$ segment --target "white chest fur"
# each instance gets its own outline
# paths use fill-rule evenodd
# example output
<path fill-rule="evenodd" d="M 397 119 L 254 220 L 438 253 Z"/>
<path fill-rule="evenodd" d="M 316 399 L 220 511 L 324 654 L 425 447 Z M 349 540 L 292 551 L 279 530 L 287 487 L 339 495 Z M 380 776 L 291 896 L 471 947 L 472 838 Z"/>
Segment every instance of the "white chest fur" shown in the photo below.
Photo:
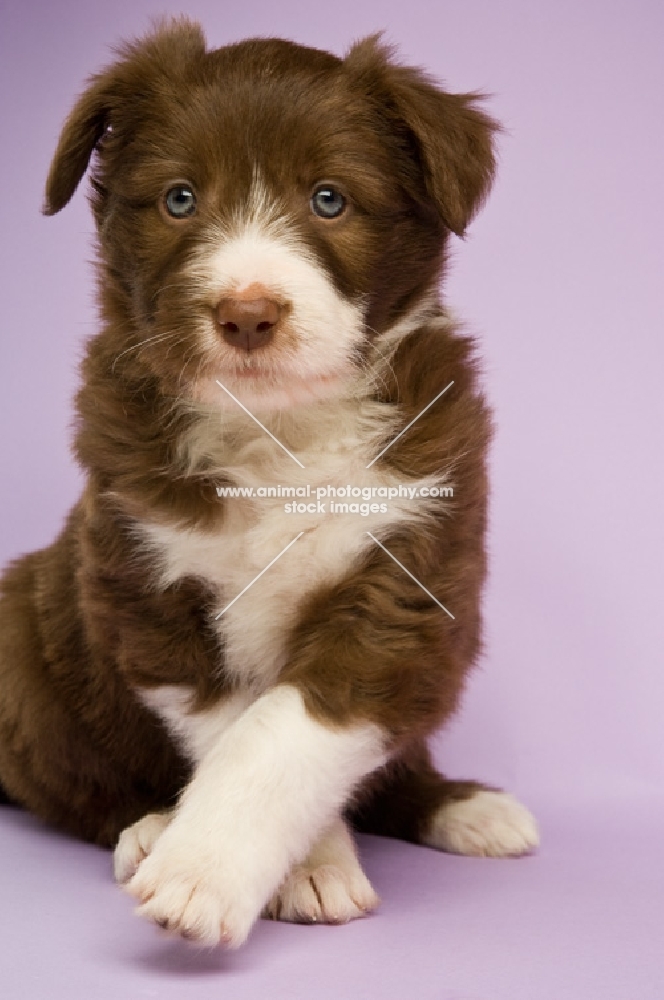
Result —
<path fill-rule="evenodd" d="M 246 488 L 277 486 L 312 490 L 312 496 L 295 499 L 309 508 L 305 511 L 286 510 L 293 501 L 286 497 L 224 498 L 225 515 L 222 527 L 213 533 L 147 522 L 136 525 L 141 537 L 157 557 L 158 584 L 164 587 L 187 575 L 203 579 L 218 595 L 215 624 L 223 641 L 226 655 L 225 668 L 241 686 L 257 694 L 273 684 L 285 662 L 285 639 L 296 620 L 304 598 L 316 588 L 340 580 L 366 548 L 376 544 L 366 532 L 382 536 L 391 525 L 425 516 L 432 508 L 432 500 L 415 496 L 386 498 L 380 491 L 400 484 L 396 478 L 376 465 L 365 468 L 378 453 L 392 426 L 387 406 L 368 400 L 348 399 L 311 408 L 296 423 L 290 418 L 270 427 L 302 464 L 303 469 L 248 417 L 230 438 L 227 415 L 201 422 L 187 443 L 191 464 L 204 454 L 218 464 L 220 478 Z M 318 486 L 376 488 L 374 497 L 315 498 Z M 363 504 L 355 513 L 332 510 L 331 503 Z M 442 482 L 442 477 L 407 482 L 411 489 Z M 277 556 L 277 561 L 262 573 Z"/>

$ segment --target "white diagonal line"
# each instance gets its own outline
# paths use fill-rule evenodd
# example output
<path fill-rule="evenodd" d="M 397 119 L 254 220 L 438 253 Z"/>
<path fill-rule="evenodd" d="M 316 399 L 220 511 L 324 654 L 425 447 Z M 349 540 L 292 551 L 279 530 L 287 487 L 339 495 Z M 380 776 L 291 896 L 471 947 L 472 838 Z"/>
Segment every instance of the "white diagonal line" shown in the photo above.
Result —
<path fill-rule="evenodd" d="M 301 468 L 305 468 L 303 464 L 269 431 L 241 402 L 241 401 L 234 396 L 219 380 L 215 380 L 220 387 L 228 394 L 230 398 L 239 405 L 248 416 L 256 422 L 258 426 L 274 440 Z"/>
<path fill-rule="evenodd" d="M 400 562 L 396 558 L 372 533 L 367 531 L 367 533 L 381 548 L 431 599 L 455 621 L 455 616 L 428 590 L 423 586 L 419 580 Z"/>
<path fill-rule="evenodd" d="M 216 621 L 268 570 L 305 532 L 301 531 L 260 573 L 227 605 L 222 610 L 215 618 Z"/>
<path fill-rule="evenodd" d="M 417 414 L 415 418 L 394 437 L 383 449 L 365 468 L 369 468 L 414 424 L 454 383 L 453 379 L 434 399 Z"/>

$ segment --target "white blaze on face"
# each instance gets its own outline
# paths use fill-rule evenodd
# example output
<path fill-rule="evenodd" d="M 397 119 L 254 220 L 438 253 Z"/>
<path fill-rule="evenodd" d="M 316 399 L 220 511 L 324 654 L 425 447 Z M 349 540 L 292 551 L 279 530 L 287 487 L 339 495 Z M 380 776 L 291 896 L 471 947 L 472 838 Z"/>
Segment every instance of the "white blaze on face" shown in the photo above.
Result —
<path fill-rule="evenodd" d="M 236 405 L 215 383 L 216 377 L 247 406 L 272 409 L 338 394 L 342 381 L 354 375 L 353 355 L 365 336 L 362 301 L 351 302 L 336 289 L 330 277 L 258 180 L 246 210 L 212 232 L 188 272 L 205 302 L 212 310 L 223 297 L 241 296 L 253 286 L 259 286 L 264 296 L 273 298 L 283 306 L 283 313 L 269 346 L 248 353 L 226 343 L 212 316 L 201 331 L 204 345 L 213 363 L 196 387 L 197 398 L 228 409 Z"/>

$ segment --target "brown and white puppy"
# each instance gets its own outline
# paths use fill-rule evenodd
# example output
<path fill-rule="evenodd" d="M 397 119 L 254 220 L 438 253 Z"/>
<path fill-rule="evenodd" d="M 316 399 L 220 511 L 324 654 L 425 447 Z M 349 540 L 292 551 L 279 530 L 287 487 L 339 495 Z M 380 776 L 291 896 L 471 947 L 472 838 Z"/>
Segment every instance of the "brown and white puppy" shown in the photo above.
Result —
<path fill-rule="evenodd" d="M 200 28 L 181 19 L 120 50 L 118 61 L 92 79 L 64 126 L 47 182 L 45 213 L 64 208 L 93 157 L 91 201 L 98 229 L 100 331 L 88 344 L 77 401 L 76 454 L 87 473 L 87 487 L 54 545 L 13 562 L 3 578 L 0 608 L 0 780 L 8 796 L 64 830 L 115 849 L 115 874 L 154 922 L 200 942 L 240 945 L 260 913 L 291 920 L 344 921 L 373 909 L 378 900 L 359 864 L 348 826 L 468 854 L 513 855 L 529 850 L 538 841 L 533 817 L 508 794 L 441 777 L 430 763 L 425 738 L 451 715 L 480 646 L 480 594 L 485 571 L 486 452 L 491 422 L 478 382 L 473 343 L 454 331 L 436 296 L 449 234 L 461 234 L 491 184 L 495 123 L 479 109 L 477 96 L 444 94 L 420 71 L 398 65 L 375 37 L 354 45 L 345 59 L 278 39 L 252 40 L 207 52 Z M 307 485 L 367 490 L 378 502 L 331 513 L 329 503 L 288 504 L 255 491 L 278 483 L 305 494 Z M 425 496 L 445 485 L 453 501 Z M 245 497 L 219 496 L 225 487 L 244 489 Z"/>

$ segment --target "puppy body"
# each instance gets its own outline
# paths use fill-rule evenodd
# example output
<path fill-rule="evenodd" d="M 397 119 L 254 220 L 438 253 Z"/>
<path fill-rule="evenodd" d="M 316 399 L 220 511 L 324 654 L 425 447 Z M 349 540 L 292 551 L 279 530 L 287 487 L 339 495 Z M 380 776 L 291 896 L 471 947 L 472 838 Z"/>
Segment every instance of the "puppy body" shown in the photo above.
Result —
<path fill-rule="evenodd" d="M 537 842 L 532 817 L 515 801 L 470 782 L 448 782 L 431 767 L 424 738 L 453 712 L 480 645 L 479 599 L 485 571 L 486 452 L 491 422 L 478 384 L 472 342 L 455 331 L 435 295 L 450 231 L 461 233 L 484 195 L 492 174 L 491 123 L 470 96 L 446 95 L 416 71 L 396 65 L 374 39 L 356 45 L 345 59 L 277 40 L 256 40 L 207 53 L 199 28 L 179 21 L 122 50 L 118 63 L 92 81 L 65 126 L 48 180 L 46 211 L 55 213 L 69 201 L 96 147 L 92 203 L 98 227 L 101 331 L 88 345 L 77 402 L 76 452 L 89 477 L 84 494 L 54 545 L 16 561 L 5 574 L 0 609 L 0 781 L 11 797 L 62 828 L 102 844 L 117 845 L 115 870 L 154 921 L 202 942 L 240 944 L 261 911 L 291 919 L 348 919 L 372 908 L 377 900 L 358 863 L 342 814 L 364 829 L 470 853 L 519 853 Z M 375 491 L 365 512 L 331 511 L 330 498 L 301 506 L 257 492 L 279 483 L 301 494 L 321 486 Z M 425 495 L 443 485 L 454 490 L 453 502 Z M 218 496 L 227 489 L 254 490 L 254 496 Z"/>

